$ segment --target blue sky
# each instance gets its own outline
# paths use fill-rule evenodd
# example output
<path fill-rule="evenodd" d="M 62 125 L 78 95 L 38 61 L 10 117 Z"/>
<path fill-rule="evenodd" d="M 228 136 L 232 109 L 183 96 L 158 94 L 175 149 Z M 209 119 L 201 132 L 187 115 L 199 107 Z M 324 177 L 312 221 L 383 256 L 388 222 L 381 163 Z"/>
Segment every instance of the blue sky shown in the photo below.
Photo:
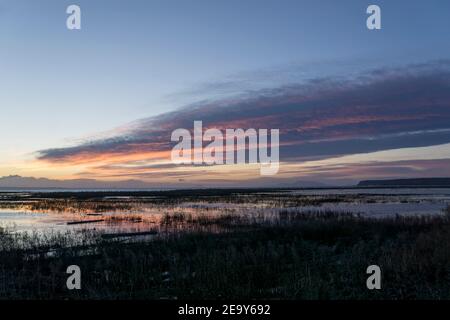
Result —
<path fill-rule="evenodd" d="M 3 116 L 0 131 L 0 150 L 3 162 L 0 166 L 0 173 L 8 174 L 19 160 L 28 160 L 38 150 L 70 146 L 98 136 L 103 132 L 113 132 L 133 121 L 152 117 L 208 99 L 220 99 L 250 91 L 301 83 L 319 77 L 357 74 L 375 68 L 391 68 L 450 58 L 450 42 L 448 38 L 450 27 L 450 1 L 326 1 L 218 0 L 214 1 L 196 0 L 133 1 L 74 0 L 0 1 L 0 104 Z M 82 30 L 70 31 L 65 28 L 66 7 L 71 4 L 80 5 L 82 12 Z M 366 27 L 366 9 L 369 4 L 378 4 L 382 10 L 382 31 L 369 31 Z"/>

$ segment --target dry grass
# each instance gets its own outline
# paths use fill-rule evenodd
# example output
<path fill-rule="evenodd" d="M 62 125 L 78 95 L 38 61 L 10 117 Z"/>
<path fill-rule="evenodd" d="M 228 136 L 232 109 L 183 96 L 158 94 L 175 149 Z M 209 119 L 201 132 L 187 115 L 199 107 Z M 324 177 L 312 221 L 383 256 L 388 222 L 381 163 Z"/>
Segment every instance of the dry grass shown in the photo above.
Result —
<path fill-rule="evenodd" d="M 332 214 L 308 215 L 284 212 L 279 220 L 270 221 L 240 220 L 234 216 L 226 215 L 212 219 L 173 215 L 166 218 L 168 223 L 189 222 L 200 226 L 220 224 L 230 227 L 229 232 L 223 233 L 203 232 L 201 228 L 188 233 L 173 234 L 153 241 L 127 242 L 101 239 L 94 234 L 54 234 L 42 239 L 36 235 L 14 235 L 5 230 L 0 230 L 0 298 L 38 298 L 43 299 L 66 298 L 91 299 L 144 298 L 148 299 L 171 298 L 201 298 L 218 299 L 222 298 L 325 299 L 450 299 L 450 220 L 445 216 L 430 218 L 396 218 L 371 220 L 345 215 Z M 65 290 L 65 268 L 71 264 L 78 264 L 83 270 L 83 290 L 75 292 Z M 368 291 L 365 286 L 365 268 L 371 264 L 381 265 L 383 275 L 383 291 Z"/>

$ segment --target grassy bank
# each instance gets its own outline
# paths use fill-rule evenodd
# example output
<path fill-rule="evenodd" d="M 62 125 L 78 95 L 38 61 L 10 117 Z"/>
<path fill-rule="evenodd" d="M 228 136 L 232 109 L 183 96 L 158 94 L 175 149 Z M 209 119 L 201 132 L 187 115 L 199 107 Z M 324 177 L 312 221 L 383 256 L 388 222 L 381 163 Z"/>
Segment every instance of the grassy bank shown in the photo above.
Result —
<path fill-rule="evenodd" d="M 114 299 L 118 298 L 157 299 L 209 298 L 330 299 L 450 299 L 450 221 L 447 217 L 370 220 L 327 213 L 311 217 L 304 214 L 281 212 L 279 220 L 265 223 L 223 217 L 209 224 L 229 229 L 224 233 L 198 232 L 171 234 L 163 238 L 147 241 L 126 242 L 106 240 L 91 232 L 78 234 L 53 234 L 43 238 L 35 234 L 12 234 L 6 230 L 0 230 L 0 298 L 75 299 Z M 366 289 L 366 267 L 372 264 L 378 264 L 382 270 L 382 291 L 370 291 Z M 65 285 L 67 277 L 65 270 L 71 263 L 80 266 L 82 271 L 82 290 L 68 291 Z M 206 221 L 190 221 L 204 226 Z"/>

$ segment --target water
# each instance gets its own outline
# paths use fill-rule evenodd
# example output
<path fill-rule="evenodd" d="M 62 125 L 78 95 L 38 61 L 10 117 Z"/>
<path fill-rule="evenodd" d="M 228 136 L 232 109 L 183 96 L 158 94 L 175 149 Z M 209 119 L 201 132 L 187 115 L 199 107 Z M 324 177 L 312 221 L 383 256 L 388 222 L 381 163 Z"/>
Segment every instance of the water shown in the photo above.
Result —
<path fill-rule="evenodd" d="M 386 217 L 394 215 L 441 215 L 450 203 L 450 188 L 398 188 L 340 189 L 318 189 L 284 190 L 273 192 L 249 193 L 241 193 L 234 195 L 226 201 L 220 197 L 213 200 L 192 198 L 175 204 L 171 201 L 160 203 L 156 206 L 151 202 L 161 197 L 144 196 L 140 198 L 144 205 L 130 212 L 117 211 L 92 213 L 80 212 L 68 213 L 11 209 L 17 201 L 24 203 L 28 201 L 40 201 L 32 197 L 30 193 L 0 193 L 0 226 L 8 227 L 16 232 L 31 231 L 41 232 L 94 229 L 105 233 L 142 232 L 159 227 L 160 218 L 167 212 L 175 212 L 190 215 L 218 215 L 224 212 L 240 215 L 272 215 L 280 210 L 311 212 L 331 211 L 338 212 L 351 212 L 373 217 Z M 124 195 L 119 197 L 105 197 L 102 199 L 119 203 L 137 198 Z M 301 199 L 319 200 L 317 204 L 291 205 L 289 201 Z M 105 220 L 86 224 L 68 224 L 75 221 L 98 220 Z M 275 206 L 273 199 L 283 199 Z M 50 192 L 45 199 L 52 199 Z M 134 214 L 137 218 L 129 219 Z M 111 217 L 117 217 L 112 221 Z"/>
<path fill-rule="evenodd" d="M 329 189 L 325 190 L 321 189 L 313 190 L 295 190 L 291 193 L 306 196 L 333 196 L 350 195 L 359 196 L 352 203 L 325 203 L 320 206 L 304 206 L 299 210 L 306 211 L 312 211 L 316 210 L 359 213 L 366 216 L 388 217 L 394 215 L 433 215 L 442 214 L 450 203 L 450 188 L 388 188 L 358 189 Z"/>

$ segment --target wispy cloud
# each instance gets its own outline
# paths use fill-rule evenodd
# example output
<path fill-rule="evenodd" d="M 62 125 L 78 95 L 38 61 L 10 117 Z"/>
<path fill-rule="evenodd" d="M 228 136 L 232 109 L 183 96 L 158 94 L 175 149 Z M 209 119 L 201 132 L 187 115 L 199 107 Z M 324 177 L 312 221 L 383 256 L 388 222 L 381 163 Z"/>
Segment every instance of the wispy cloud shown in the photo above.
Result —
<path fill-rule="evenodd" d="M 205 128 L 269 128 L 280 128 L 280 160 L 285 163 L 294 163 L 305 157 L 333 158 L 337 156 L 411 147 L 420 147 L 450 143 L 450 61 L 438 61 L 397 68 L 381 68 L 345 77 L 323 77 L 307 80 L 301 83 L 261 90 L 248 91 L 244 94 L 219 100 L 208 100 L 186 106 L 175 111 L 158 116 L 137 121 L 111 137 L 91 140 L 74 146 L 37 151 L 37 159 L 53 164 L 65 165 L 84 164 L 90 167 L 90 173 L 128 175 L 159 172 L 163 177 L 176 169 L 169 162 L 170 151 L 174 144 L 169 141 L 172 131 L 178 128 L 192 129 L 194 120 L 202 120 Z M 185 168 L 186 174 L 195 173 Z M 390 171 L 383 165 L 386 174 Z M 377 174 L 381 174 L 383 169 L 378 169 Z"/>

